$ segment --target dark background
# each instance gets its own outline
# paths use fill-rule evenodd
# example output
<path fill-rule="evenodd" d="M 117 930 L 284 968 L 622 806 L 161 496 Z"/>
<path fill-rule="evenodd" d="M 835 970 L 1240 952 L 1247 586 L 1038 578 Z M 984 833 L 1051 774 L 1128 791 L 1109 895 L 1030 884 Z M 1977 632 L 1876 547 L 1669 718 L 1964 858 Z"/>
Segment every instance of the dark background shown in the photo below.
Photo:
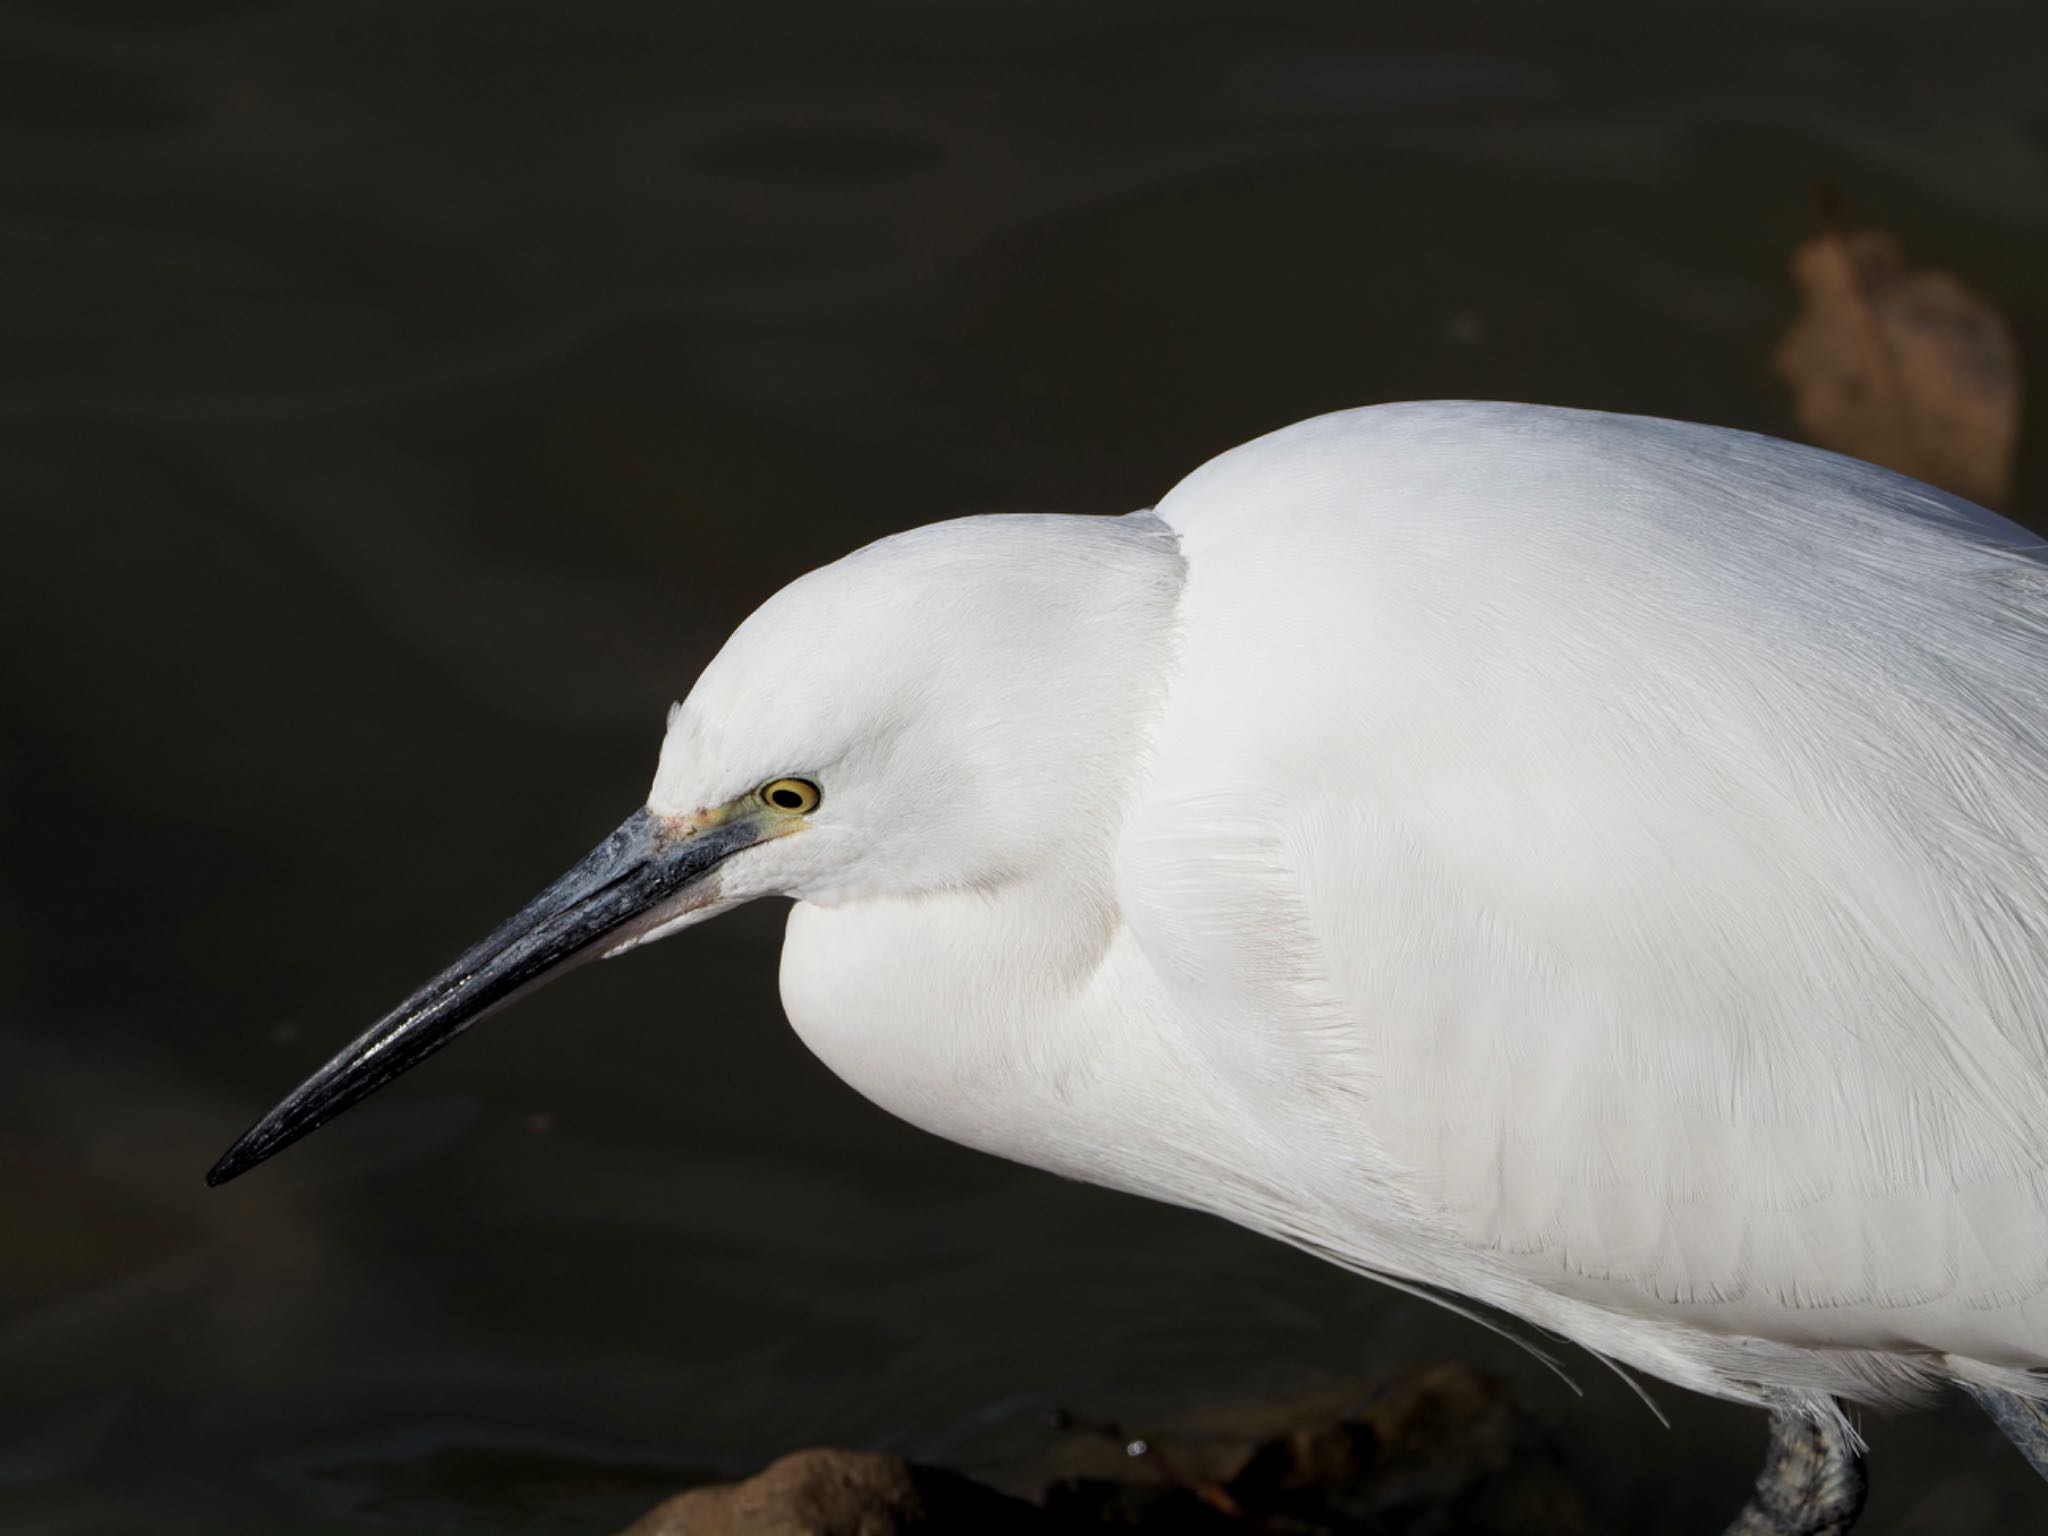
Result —
<path fill-rule="evenodd" d="M 1460 1357 L 1508 1373 L 1567 1443 L 1616 1531 L 1705 1533 L 1740 1500 L 1763 1444 L 1757 1417 L 1658 1387 L 1668 1433 L 1597 1363 L 1569 1354 L 1583 1400 L 1483 1331 L 1222 1225 L 996 1164 L 895 1125 L 811 1062 L 778 1017 L 772 905 L 561 984 L 244 1183 L 209 1193 L 199 1175 L 232 1136 L 334 1046 L 593 843 L 644 796 L 665 709 L 750 607 L 806 567 L 889 530 L 971 510 L 1130 510 L 1221 448 L 1305 414 L 1389 397 L 1492 395 L 1794 430 L 1766 360 L 1794 305 L 1785 259 L 1814 225 L 1818 181 L 2004 308 L 2030 357 L 2048 356 L 2048 8 L 2032 5 L 1070 3 L 714 6 L 650 0 L 11 0 L 0 12 L 0 1521 L 6 1533 L 604 1532 L 671 1489 L 813 1441 L 875 1445 L 1011 1476 L 1045 1450 L 1055 1404 L 1133 1421 L 1328 1373 Z M 2048 1527 L 2048 1491 L 1967 1411 L 1874 1422 L 1872 1536 Z"/>

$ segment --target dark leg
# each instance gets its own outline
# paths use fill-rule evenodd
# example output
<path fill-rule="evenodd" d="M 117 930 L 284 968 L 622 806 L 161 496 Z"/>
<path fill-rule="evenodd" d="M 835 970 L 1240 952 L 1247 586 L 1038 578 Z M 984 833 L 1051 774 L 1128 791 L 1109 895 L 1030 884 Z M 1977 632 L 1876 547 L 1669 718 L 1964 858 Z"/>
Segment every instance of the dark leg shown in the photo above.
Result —
<path fill-rule="evenodd" d="M 1862 1457 L 1839 1428 L 1802 1417 L 1774 1413 L 1765 1466 L 1748 1503 L 1724 1536 L 1838 1536 L 1851 1528 L 1863 1506 L 1867 1488 Z"/>
<path fill-rule="evenodd" d="M 2048 1479 L 2048 1409 L 2042 1404 L 2014 1394 L 1965 1383 L 1965 1388 L 2041 1476 Z"/>

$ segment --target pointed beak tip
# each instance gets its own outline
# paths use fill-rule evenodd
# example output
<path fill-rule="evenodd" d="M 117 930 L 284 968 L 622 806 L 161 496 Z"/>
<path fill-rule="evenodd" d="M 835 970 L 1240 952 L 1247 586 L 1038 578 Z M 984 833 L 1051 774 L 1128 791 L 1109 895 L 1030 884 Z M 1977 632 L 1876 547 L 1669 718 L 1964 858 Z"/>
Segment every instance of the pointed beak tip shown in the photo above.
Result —
<path fill-rule="evenodd" d="M 262 1160 L 260 1155 L 252 1155 L 246 1137 L 236 1141 L 212 1166 L 205 1175 L 205 1183 L 210 1188 L 216 1188 L 229 1182 L 246 1172 Z"/>

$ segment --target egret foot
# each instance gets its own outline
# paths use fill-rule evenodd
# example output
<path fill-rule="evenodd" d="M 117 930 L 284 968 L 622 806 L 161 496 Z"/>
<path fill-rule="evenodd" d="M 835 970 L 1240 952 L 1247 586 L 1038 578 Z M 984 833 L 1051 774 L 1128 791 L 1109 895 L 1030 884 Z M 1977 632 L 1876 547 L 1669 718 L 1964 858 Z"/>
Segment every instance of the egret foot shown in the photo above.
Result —
<path fill-rule="evenodd" d="M 1723 1536 L 1838 1536 L 1851 1528 L 1863 1506 L 1867 1491 L 1863 1459 L 1840 1426 L 1780 1412 L 1772 1416 L 1770 1446 L 1753 1495 Z"/>

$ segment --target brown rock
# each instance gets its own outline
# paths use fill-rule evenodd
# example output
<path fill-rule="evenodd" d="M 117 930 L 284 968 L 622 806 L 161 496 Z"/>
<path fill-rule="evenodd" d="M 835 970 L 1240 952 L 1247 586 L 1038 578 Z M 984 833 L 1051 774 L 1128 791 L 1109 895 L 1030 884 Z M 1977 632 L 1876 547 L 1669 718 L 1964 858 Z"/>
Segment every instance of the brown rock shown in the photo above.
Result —
<path fill-rule="evenodd" d="M 1457 1365 L 1399 1373 L 1372 1386 L 1352 1385 L 1291 1404 L 1254 1405 L 1141 1438 L 1146 1454 L 1132 1458 L 1129 1431 L 1091 1434 L 1097 1454 L 1077 1445 L 1047 1487 L 1047 1508 L 1075 1528 L 1095 1526 L 1178 1536 L 1423 1536 L 1588 1536 L 1587 1512 L 1556 1445 L 1517 1407 L 1506 1385 Z"/>
<path fill-rule="evenodd" d="M 1441 1366 L 1400 1375 L 1382 1384 L 1342 1418 L 1309 1423 L 1263 1444 L 1228 1487 L 1244 1508 L 1288 1517 L 1298 1530 L 1426 1533 L 1450 1530 L 1492 1536 L 1581 1536 L 1587 1529 L 1586 1511 L 1556 1449 L 1515 1404 L 1505 1384 L 1460 1366 Z"/>
<path fill-rule="evenodd" d="M 1044 1484 L 1045 1508 L 1008 1498 L 955 1473 L 913 1465 L 891 1455 L 814 1449 L 786 1457 L 747 1482 L 687 1492 L 651 1512 L 622 1536 L 1004 1536 L 1047 1536 L 1113 1530 L 1140 1536 L 1588 1536 L 1587 1513 L 1555 1443 L 1518 1408 L 1504 1384 L 1456 1365 L 1400 1373 L 1370 1385 L 1340 1382 L 1294 1401 L 1236 1405 L 1156 1435 L 1069 1419 L 1068 1445 Z"/>
<path fill-rule="evenodd" d="M 893 1536 L 911 1531 L 936 1536 L 1022 1536 L 1047 1529 L 1041 1511 L 948 1471 L 916 1466 L 891 1455 L 819 1448 L 790 1454 L 744 1482 L 691 1490 L 660 1505 L 629 1528 L 621 1536 Z"/>

